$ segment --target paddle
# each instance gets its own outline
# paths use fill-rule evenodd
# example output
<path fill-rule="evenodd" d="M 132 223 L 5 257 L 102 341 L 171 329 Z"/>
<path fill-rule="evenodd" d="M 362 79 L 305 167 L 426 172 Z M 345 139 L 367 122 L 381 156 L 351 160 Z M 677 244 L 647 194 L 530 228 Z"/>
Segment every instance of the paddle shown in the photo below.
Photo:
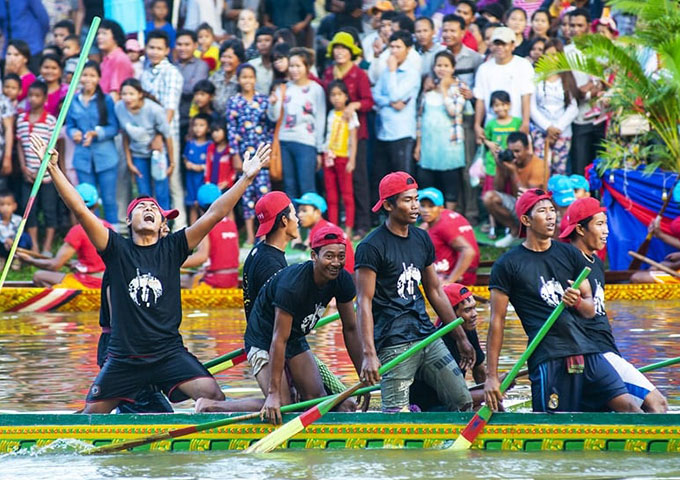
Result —
<path fill-rule="evenodd" d="M 680 273 L 668 267 L 645 256 L 633 251 L 628 251 L 628 254 L 635 259 L 641 261 L 639 262 L 644 262 L 676 278 L 680 278 Z"/>
<path fill-rule="evenodd" d="M 20 247 L 17 247 L 16 252 L 19 253 L 38 259 L 49 259 L 50 257 L 34 251 Z"/>
<path fill-rule="evenodd" d="M 547 192 L 548 188 L 548 183 L 549 181 L 552 162 L 552 153 L 549 136 L 546 134 L 545 138 L 544 149 L 544 163 L 545 161 L 544 170 L 544 188 Z"/>
<path fill-rule="evenodd" d="M 641 373 L 644 373 L 661 368 L 679 363 L 680 363 L 680 357 L 673 358 L 662 361 L 645 366 L 638 369 Z"/>
<path fill-rule="evenodd" d="M 221 372 L 241 363 L 245 361 L 247 357 L 245 350 L 241 348 L 221 356 L 205 363 L 204 365 L 212 375 Z M 340 314 L 337 312 L 322 318 L 317 322 L 314 328 L 320 328 L 338 319 Z"/>
<path fill-rule="evenodd" d="M 69 108 L 80 82 L 80 77 L 86 62 L 92 45 L 96 36 L 101 19 L 95 16 L 92 21 L 70 84 L 44 155 L 41 161 L 41 165 L 36 175 L 23 216 L 19 224 L 14 241 L 7 257 L 5 266 L 0 277 L 0 291 L 1 291 L 5 281 L 13 259 L 17 250 L 19 241 L 24 231 L 26 223 L 46 171 L 51 153 L 55 146 L 68 112 Z"/>
<path fill-rule="evenodd" d="M 673 196 L 672 192 L 680 179 L 680 175 L 678 175 L 673 185 L 670 189 L 664 202 L 656 218 L 662 218 Z M 653 231 L 648 231 L 644 241 L 638 248 L 636 253 L 641 256 L 646 254 L 653 236 Z M 633 258 L 633 259 L 629 265 L 628 270 L 639 270 L 641 265 L 642 260 L 640 258 L 630 254 Z"/>
<path fill-rule="evenodd" d="M 208 430 L 257 418 L 261 412 L 252 412 L 247 414 L 222 419 L 201 424 L 192 425 L 156 434 L 139 439 L 134 439 L 102 446 L 96 447 L 80 453 L 87 455 L 109 453 L 125 450 L 144 445 L 156 442 L 180 437 Z M 284 406 L 281 407 L 281 412 L 286 413 L 307 408 L 325 401 L 334 397 L 334 395 L 327 396 L 313 399 Z M 374 391 L 380 389 L 380 384 L 357 389 L 352 396 L 360 396 Z"/>
<path fill-rule="evenodd" d="M 500 391 L 502 395 L 514 380 L 518 374 L 521 368 L 541 342 L 564 309 L 565 305 L 563 301 L 560 301 L 528 346 L 526 350 L 503 380 L 500 386 Z M 465 450 L 469 449 L 472 443 L 480 433 L 494 412 L 485 404 L 473 417 L 452 445 L 446 448 L 448 450 Z M 574 282 L 572 287 L 578 289 L 583 280 L 587 277 L 591 270 L 589 267 L 585 267 Z"/>
<path fill-rule="evenodd" d="M 274 449 L 327 413 L 334 407 L 355 394 L 362 386 L 364 382 L 359 382 L 340 393 L 313 407 L 302 414 L 261 439 L 244 451 L 248 453 L 265 453 Z M 463 318 L 458 318 L 417 343 L 404 352 L 380 367 L 379 374 L 383 375 L 400 363 L 413 355 L 463 323 Z"/>

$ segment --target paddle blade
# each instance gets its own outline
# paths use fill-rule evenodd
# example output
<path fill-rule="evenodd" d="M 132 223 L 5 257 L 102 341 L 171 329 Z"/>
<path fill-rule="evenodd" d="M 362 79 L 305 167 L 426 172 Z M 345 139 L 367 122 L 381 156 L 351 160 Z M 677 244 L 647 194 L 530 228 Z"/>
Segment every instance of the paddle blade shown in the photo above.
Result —
<path fill-rule="evenodd" d="M 299 433 L 308 425 L 312 423 L 322 416 L 318 407 L 314 407 L 306 412 L 285 424 L 275 431 L 264 437 L 244 451 L 247 453 L 265 453 L 270 452 L 290 438 Z"/>
<path fill-rule="evenodd" d="M 468 450 L 471 446 L 473 442 L 481 432 L 491 415 L 491 410 L 484 405 L 474 416 L 457 438 L 453 444 L 445 449 L 446 450 L 456 451 L 463 450 Z"/>

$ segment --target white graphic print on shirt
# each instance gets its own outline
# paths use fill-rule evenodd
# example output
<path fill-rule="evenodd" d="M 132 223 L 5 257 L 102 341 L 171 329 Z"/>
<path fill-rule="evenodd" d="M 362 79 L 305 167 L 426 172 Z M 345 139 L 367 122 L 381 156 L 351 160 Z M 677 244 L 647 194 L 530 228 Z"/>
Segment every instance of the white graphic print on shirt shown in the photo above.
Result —
<path fill-rule="evenodd" d="M 598 280 L 595 280 L 595 284 L 596 286 L 593 297 L 595 309 L 596 316 L 601 316 L 606 314 L 605 305 L 605 301 L 604 290 L 601 284 Z"/>
<path fill-rule="evenodd" d="M 325 306 L 320 303 L 316 303 L 314 312 L 305 317 L 302 321 L 301 325 L 301 329 L 304 334 L 308 334 L 314 327 L 323 314 L 325 310 Z"/>
<path fill-rule="evenodd" d="M 556 307 L 561 300 L 564 293 L 564 290 L 561 284 L 553 278 L 546 282 L 543 276 L 541 276 L 540 296 L 546 303 L 552 307 Z"/>
<path fill-rule="evenodd" d="M 398 279 L 397 288 L 397 292 L 399 296 L 405 299 L 409 296 L 415 297 L 415 293 L 421 280 L 421 272 L 411 263 L 408 267 L 402 262 L 403 270 Z"/>
<path fill-rule="evenodd" d="M 133 301 L 139 306 L 144 306 L 148 308 L 152 305 L 156 305 L 163 292 L 163 287 L 160 281 L 150 273 L 140 274 L 140 273 L 138 268 L 136 277 L 131 280 L 129 284 L 129 294 Z M 153 299 L 149 298 L 153 295 Z"/>

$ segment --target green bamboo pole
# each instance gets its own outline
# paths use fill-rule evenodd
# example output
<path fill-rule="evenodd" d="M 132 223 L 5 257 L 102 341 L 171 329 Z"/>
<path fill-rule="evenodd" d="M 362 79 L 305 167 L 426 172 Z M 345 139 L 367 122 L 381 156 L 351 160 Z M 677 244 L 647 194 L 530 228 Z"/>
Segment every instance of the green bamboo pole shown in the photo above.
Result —
<path fill-rule="evenodd" d="M 100 17 L 94 17 L 84 44 L 74 73 L 61 109 L 58 116 L 56 124 L 51 136 L 35 180 L 21 221 L 0 278 L 0 292 L 4 284 L 18 246 L 19 240 L 24 231 L 26 222 L 36 197 L 46 171 L 48 164 L 51 150 L 55 147 L 59 133 L 65 121 L 67 113 L 78 86 L 81 74 L 88 57 L 89 52 L 96 36 L 97 30 L 101 21 Z"/>

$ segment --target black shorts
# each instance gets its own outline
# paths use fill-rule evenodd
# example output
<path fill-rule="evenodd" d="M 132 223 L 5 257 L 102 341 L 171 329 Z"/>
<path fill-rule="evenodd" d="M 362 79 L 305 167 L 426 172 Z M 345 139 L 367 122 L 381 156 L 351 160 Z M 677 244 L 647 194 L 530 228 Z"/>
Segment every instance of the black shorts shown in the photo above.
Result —
<path fill-rule="evenodd" d="M 177 387 L 183 383 L 193 379 L 212 376 L 204 366 L 190 353 L 185 349 L 180 349 L 156 361 L 147 363 L 134 363 L 114 357 L 109 357 L 89 390 L 86 401 L 90 403 L 106 400 L 117 399 L 123 401 L 134 402 L 139 392 L 150 385 L 156 386 L 173 402 L 178 402 L 188 399 L 187 395 L 182 392 Z"/>
<path fill-rule="evenodd" d="M 607 403 L 615 397 L 628 393 L 627 388 L 616 371 L 600 353 L 584 355 L 584 372 L 580 374 L 571 374 L 567 372 L 566 358 L 549 360 L 542 363 L 530 373 L 533 409 L 536 412 L 583 412 L 608 410 Z"/>

